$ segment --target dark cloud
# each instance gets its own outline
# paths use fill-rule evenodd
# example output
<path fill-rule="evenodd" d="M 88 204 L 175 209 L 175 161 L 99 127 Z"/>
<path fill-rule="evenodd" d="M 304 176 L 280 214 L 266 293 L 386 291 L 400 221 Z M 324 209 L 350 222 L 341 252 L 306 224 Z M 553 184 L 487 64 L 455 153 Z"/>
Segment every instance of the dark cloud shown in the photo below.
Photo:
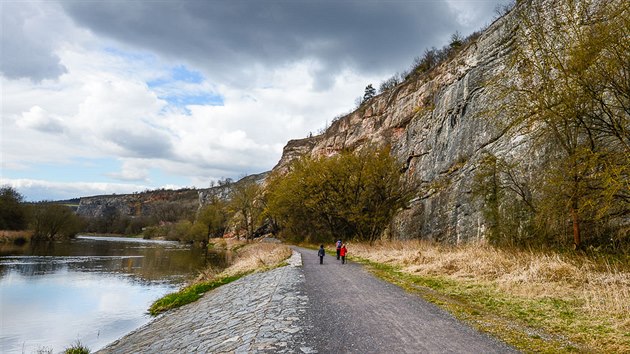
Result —
<path fill-rule="evenodd" d="M 34 8 L 27 6 L 21 6 L 16 2 L 2 3 L 1 20 L 2 24 L 0 59 L 0 72 L 9 79 L 29 78 L 36 82 L 46 79 L 55 79 L 68 71 L 60 62 L 60 58 L 54 52 L 53 43 L 47 38 L 42 36 L 42 28 L 39 22 L 42 22 L 41 15 Z"/>
<path fill-rule="evenodd" d="M 295 1 L 281 0 L 261 1 L 235 0 L 231 1 L 70 1 L 63 4 L 68 14 L 79 24 L 99 34 L 105 35 L 136 47 L 144 48 L 179 60 L 184 59 L 203 68 L 215 79 L 232 80 L 232 84 L 246 85 L 248 69 L 256 65 L 271 68 L 301 59 L 314 59 L 319 61 L 318 75 L 330 76 L 342 69 L 349 67 L 363 73 L 383 74 L 406 69 L 414 56 L 421 54 L 425 47 L 441 46 L 457 30 L 463 33 L 471 32 L 492 17 L 491 10 L 480 11 L 484 15 L 463 26 L 458 20 L 462 14 L 455 11 L 444 1 L 357 1 L 351 0 L 329 1 Z M 475 1 L 476 14 L 481 7 L 494 8 L 501 0 Z M 322 86 L 331 81 L 329 77 L 321 77 Z"/>
<path fill-rule="evenodd" d="M 162 158 L 167 159 L 173 157 L 172 150 L 172 144 L 168 137 L 156 132 L 151 132 L 147 131 L 146 133 L 132 132 L 125 130 L 112 130 L 105 135 L 107 139 L 121 148 L 125 150 L 125 157 L 144 158 Z"/>

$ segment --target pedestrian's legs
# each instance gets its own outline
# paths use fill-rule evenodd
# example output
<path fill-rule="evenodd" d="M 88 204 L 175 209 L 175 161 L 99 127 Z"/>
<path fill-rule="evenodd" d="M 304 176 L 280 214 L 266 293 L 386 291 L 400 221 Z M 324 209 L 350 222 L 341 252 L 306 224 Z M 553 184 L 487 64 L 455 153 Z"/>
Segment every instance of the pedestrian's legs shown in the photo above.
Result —
<path fill-rule="evenodd" d="M 336 252 L 337 258 L 338 261 L 340 258 L 340 250 L 341 249 L 337 248 Z"/>
<path fill-rule="evenodd" d="M 345 264 L 345 256 L 341 256 L 342 264 Z"/>
<path fill-rule="evenodd" d="M 323 264 L 323 256 L 318 257 L 320 258 L 320 264 Z"/>

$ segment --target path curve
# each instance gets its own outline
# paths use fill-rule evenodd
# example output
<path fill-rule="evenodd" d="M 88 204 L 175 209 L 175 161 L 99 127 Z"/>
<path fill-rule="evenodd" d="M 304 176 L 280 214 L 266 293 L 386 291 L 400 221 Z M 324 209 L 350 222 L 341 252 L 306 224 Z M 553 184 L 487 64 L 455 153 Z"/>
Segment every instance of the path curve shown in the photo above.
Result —
<path fill-rule="evenodd" d="M 370 274 L 358 264 L 341 264 L 334 255 L 325 255 L 324 264 L 320 266 L 317 251 L 294 247 L 302 256 L 305 291 L 308 297 L 308 306 L 305 319 L 305 335 L 309 343 L 320 353 L 517 353 L 514 349 L 499 341 L 477 331 L 453 317 L 447 312 L 430 303 Z"/>

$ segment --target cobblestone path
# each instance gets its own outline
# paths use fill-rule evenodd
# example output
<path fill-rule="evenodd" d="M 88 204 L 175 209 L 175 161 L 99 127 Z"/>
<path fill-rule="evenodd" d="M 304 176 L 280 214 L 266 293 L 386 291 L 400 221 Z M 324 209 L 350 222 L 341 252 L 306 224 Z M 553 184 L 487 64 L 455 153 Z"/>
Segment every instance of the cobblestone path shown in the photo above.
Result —
<path fill-rule="evenodd" d="M 96 353 L 282 353 L 309 352 L 312 350 L 302 342 L 303 330 L 300 321 L 306 310 L 308 300 L 303 291 L 304 277 L 299 267 L 302 263 L 300 254 L 294 251 L 288 266 L 248 276 L 209 292 L 196 302 L 171 311 L 155 320 L 109 345 Z"/>

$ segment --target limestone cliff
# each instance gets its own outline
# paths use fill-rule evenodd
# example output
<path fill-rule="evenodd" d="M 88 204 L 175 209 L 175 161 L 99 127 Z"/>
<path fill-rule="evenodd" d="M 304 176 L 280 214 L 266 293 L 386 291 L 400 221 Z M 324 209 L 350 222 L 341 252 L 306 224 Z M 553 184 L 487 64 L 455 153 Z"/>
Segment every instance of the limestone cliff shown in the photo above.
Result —
<path fill-rule="evenodd" d="M 212 196 L 216 196 L 222 199 L 228 199 L 231 189 L 240 183 L 252 180 L 260 183 L 267 177 L 268 172 L 247 176 L 236 182 L 202 189 L 160 190 L 147 191 L 133 194 L 113 195 L 105 195 L 80 198 L 79 205 L 76 211 L 78 215 L 91 218 L 98 217 L 102 217 L 108 213 L 115 212 L 120 215 L 133 217 L 140 216 L 150 216 L 156 207 L 161 204 L 168 203 L 175 203 L 179 208 L 183 208 L 189 210 L 196 210 L 205 205 Z"/>
<path fill-rule="evenodd" d="M 88 217 L 100 217 L 113 212 L 126 216 L 150 216 L 153 207 L 159 203 L 168 202 L 175 202 L 185 207 L 191 207 L 196 208 L 198 204 L 198 191 L 193 189 L 183 189 L 181 190 L 162 190 L 148 191 L 139 193 L 118 195 L 105 195 L 80 198 L 80 201 L 76 213 L 81 216 Z"/>
<path fill-rule="evenodd" d="M 355 111 L 337 120 L 321 135 L 306 139 L 289 141 L 281 159 L 274 169 L 283 169 L 292 160 L 305 153 L 315 156 L 330 155 L 344 149 L 359 149 L 366 144 L 390 146 L 394 155 L 405 165 L 405 177 L 419 186 L 417 192 L 408 209 L 399 211 L 388 232 L 392 238 L 426 238 L 459 242 L 483 236 L 484 226 L 479 206 L 471 196 L 472 175 L 483 149 L 499 155 L 507 153 L 520 153 L 517 147 L 523 140 L 516 134 L 498 131 L 492 121 L 481 112 L 494 99 L 483 84 L 492 73 L 502 69 L 502 61 L 509 49 L 510 29 L 505 19 L 499 19 L 483 32 L 477 40 L 470 44 L 451 60 L 443 63 L 433 71 L 405 82 L 369 100 Z"/>

